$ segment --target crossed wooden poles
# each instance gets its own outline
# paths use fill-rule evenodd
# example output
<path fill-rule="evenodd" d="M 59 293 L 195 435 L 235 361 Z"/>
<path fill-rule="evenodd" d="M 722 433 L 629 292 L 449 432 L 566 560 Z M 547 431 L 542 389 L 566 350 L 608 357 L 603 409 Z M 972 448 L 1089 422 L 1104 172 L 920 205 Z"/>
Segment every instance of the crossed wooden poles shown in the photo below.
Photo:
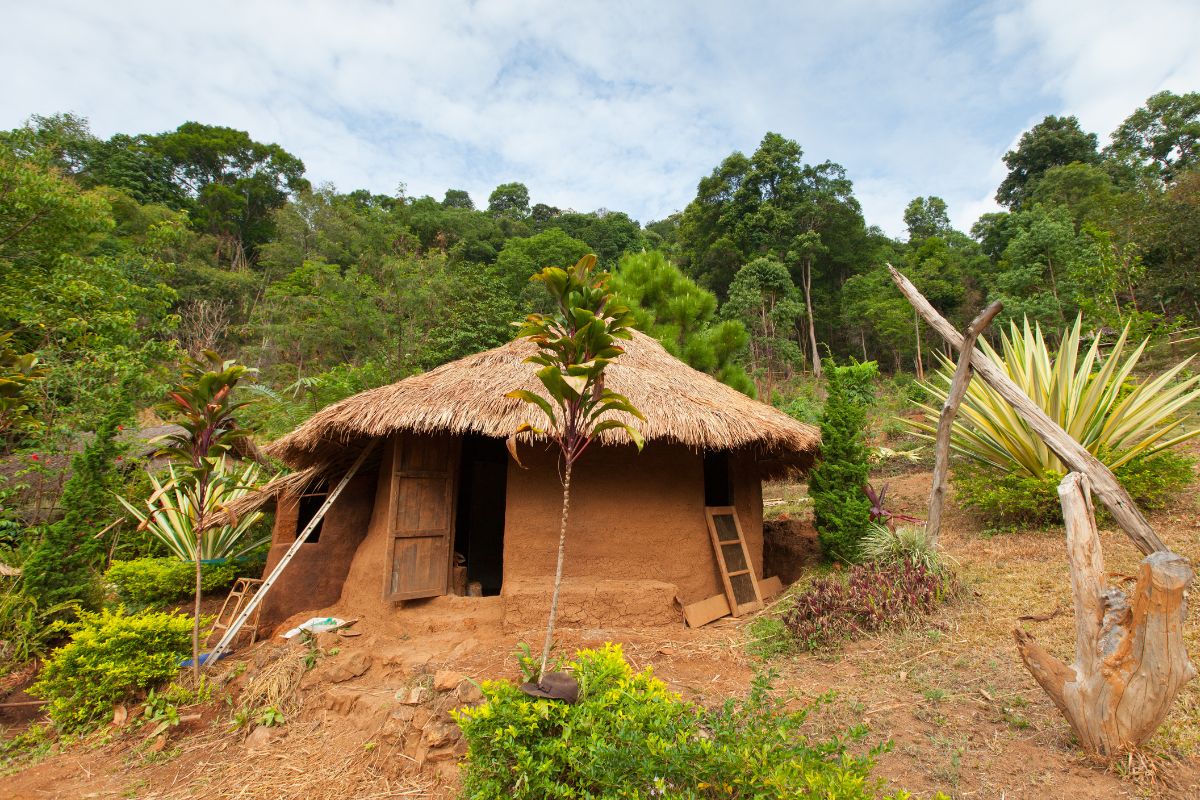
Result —
<path fill-rule="evenodd" d="M 1043 412 L 1002 370 L 973 345 L 1002 307 L 994 302 L 972 322 L 964 336 L 939 314 L 906 277 L 889 265 L 893 280 L 921 317 L 961 355 L 940 415 L 936 439 L 936 457 L 927 528 L 929 541 L 936 544 L 948 471 L 950 434 L 955 415 L 974 373 L 999 394 L 1071 470 L 1059 486 L 1066 531 L 1076 625 L 1076 659 L 1070 666 L 1053 657 L 1022 629 L 1013 630 L 1020 653 L 1027 668 L 1065 716 L 1085 749 L 1107 757 L 1143 744 L 1163 721 L 1178 690 L 1197 673 L 1187 656 L 1183 640 L 1186 592 L 1194 576 L 1189 560 L 1168 550 L 1111 471 Z M 1119 525 L 1144 555 L 1134 588 L 1129 595 L 1107 584 L 1091 495 L 1101 500 Z"/>

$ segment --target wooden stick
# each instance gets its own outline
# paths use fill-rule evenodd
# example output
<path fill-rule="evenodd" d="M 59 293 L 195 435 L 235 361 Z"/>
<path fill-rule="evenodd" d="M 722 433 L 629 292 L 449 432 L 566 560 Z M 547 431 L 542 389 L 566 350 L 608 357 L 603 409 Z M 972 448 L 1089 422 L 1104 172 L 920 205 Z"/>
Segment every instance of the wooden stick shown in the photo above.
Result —
<path fill-rule="evenodd" d="M 936 437 L 935 454 L 935 465 L 929 503 L 926 536 L 931 547 L 936 547 L 948 475 L 950 442 L 953 422 L 960 404 L 965 395 L 972 376 L 971 356 L 977 338 L 1003 308 L 1001 301 L 995 301 L 986 308 L 972 321 L 964 336 L 960 355 L 947 397 L 940 414 Z"/>
<path fill-rule="evenodd" d="M 1049 417 L 981 351 L 972 350 L 971 364 L 977 374 L 1010 404 L 1021 418 L 1044 440 L 1047 445 L 1071 470 L 1088 475 L 1094 492 L 1126 533 L 1144 554 L 1169 551 L 1108 467 L 1093 456 Z M 957 349 L 962 350 L 963 336 L 941 316 L 906 277 L 889 264 L 889 270 L 898 288 L 936 332 Z"/>

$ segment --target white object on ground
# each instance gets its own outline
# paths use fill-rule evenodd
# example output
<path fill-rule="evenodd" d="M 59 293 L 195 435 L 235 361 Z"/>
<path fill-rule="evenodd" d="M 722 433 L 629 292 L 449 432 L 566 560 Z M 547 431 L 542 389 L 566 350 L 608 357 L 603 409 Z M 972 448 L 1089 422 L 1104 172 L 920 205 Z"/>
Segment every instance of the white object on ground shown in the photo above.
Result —
<path fill-rule="evenodd" d="M 289 639 L 298 635 L 303 631 L 307 631 L 311 633 L 317 633 L 336 629 L 345 625 L 345 621 L 338 618 L 330 617 L 315 617 L 310 619 L 298 626 L 282 634 L 283 638 Z"/>

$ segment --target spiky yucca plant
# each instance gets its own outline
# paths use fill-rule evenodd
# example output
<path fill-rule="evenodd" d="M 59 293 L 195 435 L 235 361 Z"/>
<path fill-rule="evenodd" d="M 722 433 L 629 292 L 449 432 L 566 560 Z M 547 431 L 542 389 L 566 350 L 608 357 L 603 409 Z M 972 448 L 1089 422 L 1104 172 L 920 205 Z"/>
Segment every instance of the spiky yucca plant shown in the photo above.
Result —
<path fill-rule="evenodd" d="M 169 482 L 161 483 L 154 476 L 150 477 L 154 491 L 142 510 L 124 498 L 118 497 L 122 505 L 138 520 L 140 525 L 166 546 L 174 556 L 185 561 L 194 561 L 198 544 L 201 561 L 234 558 L 250 553 L 268 540 L 270 534 L 252 539 L 248 535 L 263 515 L 259 511 L 236 518 L 236 524 L 210 527 L 200 535 L 196 536 L 196 522 L 200 516 L 197 512 L 194 492 L 189 491 L 185 482 L 181 482 L 172 465 Z M 239 474 L 222 458 L 217 461 L 209 488 L 204 499 L 206 517 L 211 517 L 232 501 L 241 497 L 261 484 L 261 467 L 249 462 Z"/>
<path fill-rule="evenodd" d="M 1053 420 L 1111 469 L 1117 469 L 1134 459 L 1150 457 L 1200 434 L 1200 429 L 1183 429 L 1189 415 L 1179 413 L 1200 395 L 1200 375 L 1177 381 L 1191 358 L 1142 383 L 1130 379 L 1147 345 L 1148 338 L 1127 354 L 1128 327 L 1123 331 L 1107 356 L 1101 356 L 1098 336 L 1081 355 L 1081 317 L 1064 334 L 1057 352 L 1052 355 L 1039 325 L 1011 323 L 999 353 L 981 339 L 978 346 Z M 981 380 L 972 380 L 953 426 L 951 448 L 983 464 L 1007 473 L 1023 473 L 1040 479 L 1048 473 L 1065 473 L 1065 467 L 1041 439 L 994 390 Z M 942 369 L 923 387 L 939 401 L 939 407 L 919 404 L 926 414 L 922 422 L 907 422 L 927 438 L 934 439 L 941 404 L 946 398 L 955 365 L 943 359 Z"/>

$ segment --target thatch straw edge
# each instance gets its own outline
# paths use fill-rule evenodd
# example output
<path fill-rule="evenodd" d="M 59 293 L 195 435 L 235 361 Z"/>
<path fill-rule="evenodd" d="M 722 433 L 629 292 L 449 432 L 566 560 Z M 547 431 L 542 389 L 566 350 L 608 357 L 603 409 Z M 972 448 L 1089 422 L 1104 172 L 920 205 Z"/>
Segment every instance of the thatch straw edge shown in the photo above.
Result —
<path fill-rule="evenodd" d="M 344 454 L 353 440 L 388 436 L 402 431 L 425 434 L 476 434 L 506 438 L 524 421 L 542 428 L 547 421 L 539 409 L 504 395 L 516 388 L 540 390 L 535 367 L 524 360 L 537 349 L 529 340 L 519 339 L 495 349 L 472 355 L 394 384 L 360 393 L 326 408 L 268 448 L 270 454 L 297 468 L 312 466 Z M 811 426 L 796 421 L 771 406 L 757 402 L 673 357 L 656 340 L 636 331 L 623 354 L 607 369 L 607 387 L 627 396 L 647 420 L 624 419 L 638 427 L 647 441 L 671 441 L 697 449 L 731 450 L 750 447 L 799 464 L 810 462 L 820 443 L 819 432 Z M 603 444 L 618 444 L 626 441 L 622 433 L 609 430 L 600 436 Z"/>

